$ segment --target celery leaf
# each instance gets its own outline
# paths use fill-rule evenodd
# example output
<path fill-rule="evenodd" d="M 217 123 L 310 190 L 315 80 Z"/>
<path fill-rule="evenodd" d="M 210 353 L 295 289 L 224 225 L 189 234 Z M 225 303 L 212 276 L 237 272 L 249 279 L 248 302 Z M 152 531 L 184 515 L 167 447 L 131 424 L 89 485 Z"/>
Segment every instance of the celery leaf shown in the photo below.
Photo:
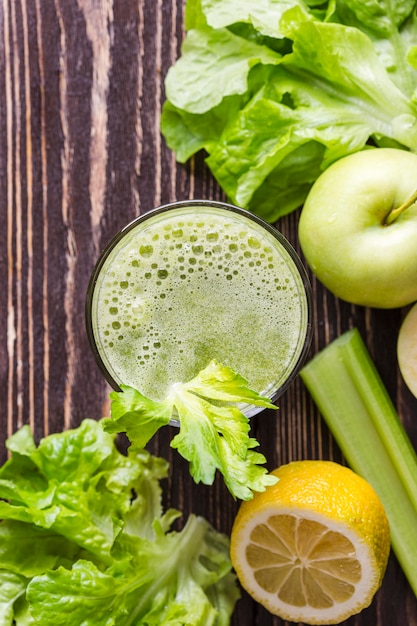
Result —
<path fill-rule="evenodd" d="M 260 444 L 249 436 L 250 427 L 248 418 L 243 411 L 246 404 L 268 408 L 276 408 L 269 400 L 248 387 L 248 381 L 228 367 L 213 361 L 191 381 L 173 385 L 166 399 L 160 402 L 150 400 L 131 387 L 123 386 L 121 392 L 112 393 L 111 418 L 103 421 L 104 427 L 108 432 L 125 432 L 133 447 L 144 446 L 158 429 L 172 419 L 178 421 L 179 430 L 170 443 L 189 463 L 190 472 L 196 483 L 213 484 L 217 470 L 223 475 L 227 487 L 234 497 L 245 500 L 253 498 L 253 491 L 263 491 L 267 486 L 276 482 L 263 465 L 266 457 L 252 449 Z"/>

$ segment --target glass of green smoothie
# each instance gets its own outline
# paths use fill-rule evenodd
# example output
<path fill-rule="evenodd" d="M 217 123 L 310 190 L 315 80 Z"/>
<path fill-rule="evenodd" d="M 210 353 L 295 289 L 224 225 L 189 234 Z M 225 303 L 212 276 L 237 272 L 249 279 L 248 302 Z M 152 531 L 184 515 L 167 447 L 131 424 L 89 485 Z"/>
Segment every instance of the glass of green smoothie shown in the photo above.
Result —
<path fill-rule="evenodd" d="M 309 280 L 301 261 L 289 243 L 276 229 L 253 214 L 232 205 L 208 200 L 189 200 L 165 205 L 139 216 L 119 232 L 105 248 L 92 273 L 86 299 L 86 317 L 88 337 L 98 364 L 110 385 L 117 390 L 121 384 L 137 388 L 144 396 L 161 401 L 172 384 L 190 380 L 213 360 L 231 368 L 249 381 L 249 386 L 274 402 L 292 382 L 304 360 L 310 344 L 312 329 L 312 300 Z M 259 407 L 247 406 L 242 409 L 248 417 L 260 411 Z"/>

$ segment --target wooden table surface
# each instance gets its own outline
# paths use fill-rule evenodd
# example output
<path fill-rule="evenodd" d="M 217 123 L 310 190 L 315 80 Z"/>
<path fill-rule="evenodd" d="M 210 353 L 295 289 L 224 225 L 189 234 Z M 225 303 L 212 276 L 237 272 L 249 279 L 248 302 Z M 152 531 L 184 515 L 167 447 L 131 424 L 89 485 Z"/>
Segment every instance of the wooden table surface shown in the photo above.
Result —
<path fill-rule="evenodd" d="M 189 198 L 225 199 L 200 156 L 184 166 L 178 166 L 159 133 L 164 76 L 178 55 L 183 34 L 183 0 L 0 0 L 0 274 L 2 278 L 0 305 L 0 462 L 6 460 L 5 439 L 20 426 L 29 422 L 37 440 L 46 434 L 77 426 L 83 418 L 108 415 L 108 388 L 90 352 L 84 325 L 84 303 L 88 279 L 101 249 L 124 223 L 164 202 Z M 400 378 L 396 357 L 397 334 L 406 310 L 371 310 L 338 301 L 312 278 L 315 307 L 314 337 L 309 357 L 352 326 L 359 328 L 412 441 L 417 446 L 417 403 Z M 266 411 L 254 418 L 251 425 L 271 468 L 294 459 L 319 459 L 344 460 L 299 378 L 279 401 L 279 412 Z M 185 463 L 168 445 L 173 432 L 168 428 L 156 437 L 149 449 L 171 461 L 170 475 L 166 485 L 166 505 L 182 509 L 185 519 L 190 512 L 205 515 L 219 531 L 229 532 L 238 506 L 218 479 L 212 488 L 194 484 Z M 417 601 L 392 553 L 384 582 L 371 607 L 343 623 L 347 626 L 417 626 Z M 285 624 L 244 595 L 235 608 L 233 626 L 277 626 Z M 297 212 L 281 220 L 277 226 L 297 250 Z"/>

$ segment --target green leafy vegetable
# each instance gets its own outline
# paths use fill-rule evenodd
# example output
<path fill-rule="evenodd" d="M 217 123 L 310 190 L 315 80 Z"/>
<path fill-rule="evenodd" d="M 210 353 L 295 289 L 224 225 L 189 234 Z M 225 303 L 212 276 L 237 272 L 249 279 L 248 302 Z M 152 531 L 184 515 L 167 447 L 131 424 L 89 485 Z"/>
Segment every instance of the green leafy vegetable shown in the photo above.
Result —
<path fill-rule="evenodd" d="M 172 419 L 178 418 L 179 432 L 170 443 L 190 464 L 190 472 L 197 483 L 212 484 L 217 470 L 221 472 L 228 488 L 234 497 L 246 500 L 253 497 L 253 491 L 264 491 L 267 485 L 276 483 L 276 478 L 267 473 L 266 468 L 261 466 L 265 461 L 265 457 L 252 449 L 259 444 L 254 438 L 249 437 L 249 420 L 237 405 L 250 404 L 267 408 L 276 408 L 270 401 L 249 388 L 246 380 L 229 368 L 213 361 L 191 381 L 173 385 L 167 398 L 161 402 L 149 400 L 138 391 L 128 386 L 121 386 L 122 392 L 112 392 L 111 417 L 103 421 L 105 431 L 112 433 L 125 432 L 130 440 L 134 449 L 143 447 L 160 426 L 169 424 Z"/>
<path fill-rule="evenodd" d="M 117 450 L 112 436 L 104 432 L 101 423 L 86 419 L 77 429 L 48 436 L 37 447 L 27 425 L 6 442 L 12 455 L 0 470 L 0 626 L 36 626 L 78 624 L 85 626 L 140 626 L 163 625 L 228 626 L 238 593 L 229 558 L 228 538 L 214 530 L 204 518 L 191 515 L 181 532 L 170 529 L 180 512 L 162 509 L 160 481 L 167 475 L 167 463 L 142 449 L 129 450 L 127 456 Z"/>
<path fill-rule="evenodd" d="M 394 406 L 357 329 L 353 329 L 342 335 L 314 357 L 301 371 L 301 376 L 351 467 L 372 484 L 381 499 L 389 519 L 393 549 L 413 590 L 417 595 L 417 554 L 414 530 L 417 526 L 417 455 L 400 421 Z"/>
<path fill-rule="evenodd" d="M 271 222 L 300 206 L 318 175 L 334 161 L 350 153 L 373 146 L 391 146 L 417 151 L 417 21 L 415 0 L 340 0 L 321 3 L 299 0 L 186 0 L 186 34 L 180 57 L 168 72 L 165 83 L 167 96 L 162 115 L 161 128 L 169 147 L 173 149 L 179 162 L 184 162 L 199 150 L 208 152 L 207 164 L 231 201 L 256 213 Z"/>

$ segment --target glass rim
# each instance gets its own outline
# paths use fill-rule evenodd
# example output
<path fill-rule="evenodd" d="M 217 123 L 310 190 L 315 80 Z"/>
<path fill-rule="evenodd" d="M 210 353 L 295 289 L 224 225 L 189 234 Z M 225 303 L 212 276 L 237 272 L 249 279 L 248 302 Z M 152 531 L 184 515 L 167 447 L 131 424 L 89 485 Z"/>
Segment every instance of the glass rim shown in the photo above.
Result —
<path fill-rule="evenodd" d="M 289 256 L 299 274 L 305 295 L 307 317 L 305 327 L 305 334 L 302 346 L 297 358 L 284 381 L 267 396 L 273 404 L 290 386 L 298 374 L 307 356 L 312 341 L 313 331 L 313 299 L 311 283 L 306 269 L 297 252 L 288 240 L 274 225 L 270 224 L 252 212 L 227 202 L 197 198 L 170 202 L 156 207 L 137 216 L 120 229 L 107 243 L 100 254 L 91 273 L 87 288 L 85 303 L 85 322 L 88 341 L 96 362 L 107 383 L 116 391 L 120 391 L 120 385 L 109 371 L 100 354 L 94 332 L 93 325 L 93 298 L 96 285 L 103 266 L 111 253 L 116 246 L 126 235 L 140 224 L 158 215 L 173 210 L 196 206 L 210 207 L 239 214 L 256 223 L 271 234 L 280 244 Z M 242 410 L 247 417 L 252 417 L 265 409 L 249 404 L 244 406 Z M 180 424 L 173 418 L 170 422 L 174 425 Z"/>

